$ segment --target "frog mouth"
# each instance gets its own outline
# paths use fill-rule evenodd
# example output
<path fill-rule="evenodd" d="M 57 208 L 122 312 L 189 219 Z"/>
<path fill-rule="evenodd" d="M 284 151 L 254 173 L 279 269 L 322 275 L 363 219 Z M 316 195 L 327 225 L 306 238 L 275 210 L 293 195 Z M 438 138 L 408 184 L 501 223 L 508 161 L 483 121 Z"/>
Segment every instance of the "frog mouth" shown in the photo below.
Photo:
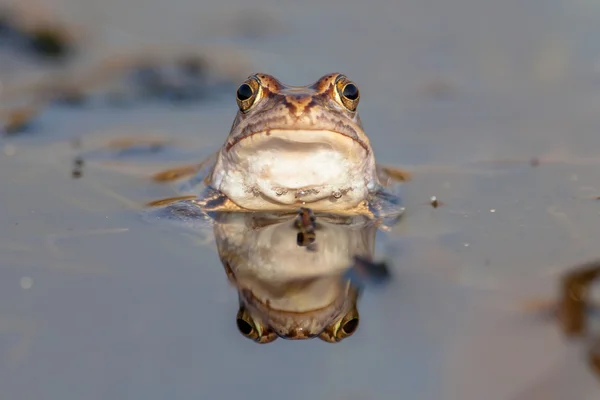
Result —
<path fill-rule="evenodd" d="M 337 130 L 270 129 L 235 139 L 234 146 L 227 151 L 225 146 L 221 150 L 212 180 L 213 186 L 232 199 L 241 207 L 251 209 L 259 208 L 267 204 L 283 208 L 305 203 L 315 204 L 319 201 L 324 208 L 341 208 L 355 205 L 362 201 L 375 171 L 375 160 L 367 139 L 357 138 L 342 129 Z"/>
<path fill-rule="evenodd" d="M 228 141 L 225 147 L 226 151 L 228 151 L 237 144 L 248 139 L 255 138 L 261 138 L 261 141 L 272 139 L 277 139 L 294 144 L 312 144 L 325 143 L 336 146 L 343 145 L 343 141 L 337 140 L 341 137 L 349 139 L 364 149 L 368 154 L 370 151 L 368 144 L 360 139 L 356 133 L 349 133 L 338 130 L 308 129 L 269 129 L 260 131 L 247 133 L 236 137 L 232 140 Z"/>

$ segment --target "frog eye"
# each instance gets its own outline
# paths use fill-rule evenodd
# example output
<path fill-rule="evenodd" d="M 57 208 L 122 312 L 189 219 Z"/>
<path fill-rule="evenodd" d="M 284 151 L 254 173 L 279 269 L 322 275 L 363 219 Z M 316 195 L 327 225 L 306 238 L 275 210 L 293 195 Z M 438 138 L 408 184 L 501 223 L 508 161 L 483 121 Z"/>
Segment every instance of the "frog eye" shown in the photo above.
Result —
<path fill-rule="evenodd" d="M 343 319 L 334 325 L 330 327 L 323 331 L 319 337 L 324 341 L 332 343 L 338 342 L 354 334 L 358 328 L 359 324 L 359 315 L 357 309 L 353 308 L 349 313 L 345 315 Z"/>
<path fill-rule="evenodd" d="M 236 320 L 237 327 L 240 332 L 243 335 L 251 339 L 255 339 L 257 335 L 257 333 L 254 327 L 251 322 L 239 317 Z"/>
<path fill-rule="evenodd" d="M 250 85 L 246 83 L 241 84 L 238 89 L 236 94 L 239 101 L 245 101 L 249 99 L 253 96 L 253 90 Z"/>
<path fill-rule="evenodd" d="M 355 84 L 351 83 L 347 83 L 344 87 L 342 91 L 342 96 L 343 96 L 348 99 L 353 101 L 358 99 L 359 97 L 359 93 L 358 89 Z"/>
<path fill-rule="evenodd" d="M 360 96 L 360 92 L 357 86 L 353 82 L 349 81 L 347 77 L 341 74 L 336 80 L 335 86 L 340 100 L 343 106 L 347 109 L 352 112 L 356 111 L 359 102 Z"/>
<path fill-rule="evenodd" d="M 344 322 L 340 329 L 339 329 L 337 334 L 338 338 L 342 339 L 346 337 L 351 336 L 357 329 L 359 324 L 359 320 L 358 316 L 356 316 L 349 320 Z"/>
<path fill-rule="evenodd" d="M 278 337 L 272 330 L 268 329 L 263 329 L 260 325 L 256 324 L 250 315 L 246 311 L 245 307 L 240 307 L 236 319 L 236 324 L 238 329 L 241 334 L 247 338 L 252 340 L 258 343 L 268 343 L 273 341 Z"/>
<path fill-rule="evenodd" d="M 247 112 L 253 105 L 256 101 L 259 90 L 259 84 L 255 78 L 250 78 L 239 86 L 236 93 L 236 99 L 239 109 L 243 112 Z"/>

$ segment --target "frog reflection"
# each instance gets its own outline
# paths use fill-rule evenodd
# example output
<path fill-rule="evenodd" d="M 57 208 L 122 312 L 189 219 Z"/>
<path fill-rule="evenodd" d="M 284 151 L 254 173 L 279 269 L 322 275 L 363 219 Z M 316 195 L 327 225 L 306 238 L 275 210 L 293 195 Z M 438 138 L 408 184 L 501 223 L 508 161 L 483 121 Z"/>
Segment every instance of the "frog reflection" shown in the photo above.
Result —
<path fill-rule="evenodd" d="M 237 328 L 242 335 L 258 343 L 269 343 L 280 337 L 286 339 L 309 339 L 317 337 L 326 342 L 339 342 L 355 333 L 359 325 L 359 314 L 357 306 L 360 290 L 346 275 L 356 255 L 362 259 L 372 259 L 377 228 L 374 221 L 362 216 L 344 217 L 326 215 L 311 219 L 311 228 L 316 239 L 306 246 L 298 241 L 299 225 L 294 214 L 242 213 L 223 213 L 216 216 L 214 231 L 218 252 L 230 282 L 237 287 L 239 302 L 239 310 L 236 317 Z"/>

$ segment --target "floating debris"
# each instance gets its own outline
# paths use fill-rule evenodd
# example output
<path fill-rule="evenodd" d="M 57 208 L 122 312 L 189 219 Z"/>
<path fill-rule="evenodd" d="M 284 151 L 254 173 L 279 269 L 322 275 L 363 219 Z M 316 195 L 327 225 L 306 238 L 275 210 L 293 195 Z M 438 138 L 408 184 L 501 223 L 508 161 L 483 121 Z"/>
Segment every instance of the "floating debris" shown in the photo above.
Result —
<path fill-rule="evenodd" d="M 198 164 L 190 164 L 164 170 L 153 175 L 152 179 L 156 182 L 169 182 L 178 180 L 184 177 L 191 177 L 196 175 L 194 178 L 189 180 L 185 185 L 188 186 L 188 190 L 193 190 L 192 187 L 202 181 L 207 185 L 210 177 L 210 173 L 208 173 L 208 169 L 210 169 L 216 160 L 216 153 L 213 153 Z M 206 168 L 206 174 L 202 175 L 201 171 Z"/>
<path fill-rule="evenodd" d="M 159 182 L 168 182 L 175 181 L 179 179 L 187 176 L 191 176 L 198 172 L 203 165 L 195 164 L 170 169 L 157 173 L 152 176 L 152 180 Z"/>
<path fill-rule="evenodd" d="M 437 198 L 437 196 L 431 196 L 429 202 L 420 204 L 424 204 L 432 206 L 430 207 L 437 208 L 446 204 Z"/>
<path fill-rule="evenodd" d="M 411 173 L 405 170 L 398 168 L 387 166 L 380 166 L 376 166 L 391 179 L 397 181 L 404 182 L 411 181 L 412 177 Z"/>
<path fill-rule="evenodd" d="M 33 121 L 39 112 L 38 108 L 32 107 L 21 107 L 8 111 L 4 116 L 0 116 L 0 130 L 5 135 L 15 135 L 23 133 L 29 130 L 32 126 Z"/>
<path fill-rule="evenodd" d="M 564 275 L 561 280 L 561 294 L 558 313 L 563 331 L 567 336 L 578 336 L 586 332 L 586 309 L 588 305 L 587 295 L 589 291 L 589 287 L 600 275 L 600 259 L 599 260 L 580 266 Z"/>
<path fill-rule="evenodd" d="M 82 169 L 84 164 L 84 160 L 80 157 L 76 157 L 74 160 L 74 166 L 72 172 L 72 176 L 75 180 L 76 179 L 80 178 L 82 175 Z"/>
<path fill-rule="evenodd" d="M 600 275 L 600 259 L 577 267 L 574 270 L 567 273 L 562 277 L 560 287 L 561 294 L 558 306 L 557 314 L 563 333 L 568 337 L 579 337 L 584 336 L 587 332 L 587 312 L 590 308 L 588 295 L 590 290 L 590 286 Z M 600 339 L 595 339 L 595 345 L 590 348 L 588 354 L 588 364 L 600 380 Z"/>
<path fill-rule="evenodd" d="M 186 196 L 180 196 L 167 198 L 153 201 L 147 203 L 146 206 L 149 207 L 159 207 L 167 205 L 181 201 L 189 200 L 193 200 L 197 197 L 192 195 L 188 195 Z"/>

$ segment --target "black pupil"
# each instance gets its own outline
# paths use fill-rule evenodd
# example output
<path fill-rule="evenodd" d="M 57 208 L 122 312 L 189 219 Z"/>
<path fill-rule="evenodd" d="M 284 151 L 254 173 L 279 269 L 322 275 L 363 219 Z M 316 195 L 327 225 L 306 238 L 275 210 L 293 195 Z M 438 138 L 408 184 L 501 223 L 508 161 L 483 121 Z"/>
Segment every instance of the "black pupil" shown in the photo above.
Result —
<path fill-rule="evenodd" d="M 238 88 L 237 92 L 237 96 L 240 101 L 244 101 L 252 97 L 253 93 L 252 89 L 249 85 L 244 83 Z"/>
<path fill-rule="evenodd" d="M 343 92 L 343 96 L 351 100 L 356 100 L 358 97 L 358 88 L 353 84 L 348 84 L 344 87 Z"/>
<path fill-rule="evenodd" d="M 237 324 L 238 328 L 242 334 L 247 335 L 249 335 L 252 331 L 253 329 L 251 325 L 242 319 L 237 319 Z"/>
<path fill-rule="evenodd" d="M 356 329 L 358 325 L 358 319 L 356 318 L 353 319 L 344 324 L 343 329 L 346 334 L 350 334 L 354 332 Z"/>

